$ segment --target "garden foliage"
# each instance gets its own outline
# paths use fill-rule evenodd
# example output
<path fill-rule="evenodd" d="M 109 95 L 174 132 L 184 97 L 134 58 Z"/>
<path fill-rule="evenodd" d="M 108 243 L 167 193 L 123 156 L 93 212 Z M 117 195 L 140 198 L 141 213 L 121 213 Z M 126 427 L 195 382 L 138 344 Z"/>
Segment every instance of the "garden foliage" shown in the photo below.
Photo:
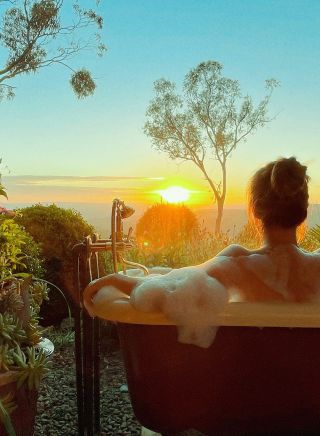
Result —
<path fill-rule="evenodd" d="M 72 302 L 73 288 L 73 255 L 72 248 L 77 244 L 82 242 L 87 235 L 93 234 L 94 230 L 83 218 L 80 213 L 74 210 L 61 208 L 55 205 L 46 206 L 39 204 L 20 209 L 16 221 L 25 228 L 25 229 L 40 246 L 44 264 L 45 272 L 45 279 L 57 286 Z M 55 324 L 68 315 L 68 309 L 64 299 L 58 292 L 50 292 L 50 305 L 45 304 L 41 311 L 44 325 Z"/>

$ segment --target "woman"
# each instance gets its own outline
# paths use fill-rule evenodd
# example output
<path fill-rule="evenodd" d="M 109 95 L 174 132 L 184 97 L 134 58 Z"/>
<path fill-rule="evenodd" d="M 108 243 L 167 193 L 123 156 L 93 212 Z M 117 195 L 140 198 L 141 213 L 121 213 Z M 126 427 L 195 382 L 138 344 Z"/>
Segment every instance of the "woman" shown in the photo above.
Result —
<path fill-rule="evenodd" d="M 309 178 L 306 172 L 307 168 L 299 163 L 296 158 L 292 157 L 288 159 L 283 158 L 268 164 L 255 173 L 249 185 L 249 211 L 256 224 L 263 232 L 264 246 L 257 250 L 248 250 L 240 246 L 232 245 L 223 250 L 218 256 L 227 257 L 226 264 L 230 263 L 240 274 L 228 277 L 226 266 L 218 271 L 213 261 L 207 262 L 207 273 L 219 279 L 228 287 L 236 284 L 240 299 L 252 301 L 282 300 L 293 301 L 314 301 L 320 293 L 320 256 L 318 252 L 308 253 L 298 248 L 297 237 L 297 229 L 305 220 L 307 216 L 308 200 L 308 184 Z M 231 300 L 236 295 L 230 295 Z"/>
<path fill-rule="evenodd" d="M 111 275 L 99 281 L 99 287 L 111 285 L 131 296 L 130 301 L 137 310 L 148 312 L 161 312 L 178 325 L 194 326 L 199 325 L 209 325 L 213 313 L 219 313 L 228 301 L 288 301 L 297 302 L 316 301 L 320 292 L 320 256 L 317 252 L 307 253 L 297 247 L 297 228 L 306 220 L 308 204 L 308 184 L 309 178 L 306 172 L 307 168 L 292 157 L 279 159 L 266 165 L 255 173 L 249 185 L 249 207 L 256 223 L 263 231 L 264 245 L 260 249 L 250 250 L 238 245 L 229 246 L 212 259 L 201 265 L 174 270 L 163 276 L 135 278 L 117 274 Z M 95 285 L 89 290 L 92 297 L 96 291 Z"/>

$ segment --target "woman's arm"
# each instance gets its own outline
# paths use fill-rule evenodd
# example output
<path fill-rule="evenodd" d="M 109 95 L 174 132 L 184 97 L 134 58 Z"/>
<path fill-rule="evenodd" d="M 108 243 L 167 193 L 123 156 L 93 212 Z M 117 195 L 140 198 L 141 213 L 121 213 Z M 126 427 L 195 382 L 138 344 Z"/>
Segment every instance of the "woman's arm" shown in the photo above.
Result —
<path fill-rule="evenodd" d="M 140 283 L 144 280 L 144 277 L 133 277 L 121 274 L 115 273 L 98 279 L 90 283 L 90 286 L 87 287 L 85 293 L 86 298 L 92 299 L 99 290 L 103 287 L 108 286 L 112 286 L 116 288 L 120 291 L 128 295 L 130 295 L 133 289 Z"/>

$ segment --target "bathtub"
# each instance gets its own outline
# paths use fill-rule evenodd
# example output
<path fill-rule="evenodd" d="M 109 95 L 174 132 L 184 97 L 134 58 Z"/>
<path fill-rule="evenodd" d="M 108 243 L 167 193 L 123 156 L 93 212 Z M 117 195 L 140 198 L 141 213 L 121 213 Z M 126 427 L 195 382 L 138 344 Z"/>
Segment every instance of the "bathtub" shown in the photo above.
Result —
<path fill-rule="evenodd" d="M 116 322 L 119 334 L 133 409 L 138 420 L 145 427 L 163 434 L 170 434 L 193 429 L 208 435 L 294 435 L 319 434 L 320 424 L 320 304 L 270 303 L 230 303 L 225 311 L 215 321 L 220 327 L 213 344 L 207 349 L 177 342 L 177 328 L 160 313 L 140 313 L 130 305 L 128 296 L 120 291 L 108 291 L 103 285 L 103 278 L 88 286 L 84 293 L 84 304 L 91 315 Z M 138 270 L 129 270 L 129 275 L 136 275 Z M 156 269 L 150 272 L 162 272 Z"/>

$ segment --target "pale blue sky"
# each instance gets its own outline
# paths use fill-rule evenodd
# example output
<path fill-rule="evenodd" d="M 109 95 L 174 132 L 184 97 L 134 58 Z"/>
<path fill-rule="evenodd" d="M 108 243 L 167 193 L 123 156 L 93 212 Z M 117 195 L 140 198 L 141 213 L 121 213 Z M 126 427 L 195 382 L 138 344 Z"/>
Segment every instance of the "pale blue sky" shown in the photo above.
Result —
<path fill-rule="evenodd" d="M 270 114 L 279 114 L 273 122 L 258 132 L 236 150 L 229 164 L 230 196 L 237 202 L 245 201 L 244 195 L 247 179 L 258 166 L 281 155 L 295 155 L 309 166 L 312 179 L 312 201 L 320 202 L 319 120 L 320 110 L 320 2 L 309 0 L 111 0 L 101 0 L 100 11 L 105 21 L 104 40 L 109 50 L 103 59 L 97 59 L 90 53 L 84 53 L 72 62 L 73 67 L 87 66 L 93 71 L 98 87 L 94 96 L 82 101 L 76 100 L 68 84 L 69 71 L 59 66 L 44 70 L 34 76 L 25 76 L 10 82 L 17 87 L 15 100 L 0 103 L 1 127 L 0 131 L 1 155 L 14 176 L 28 175 L 39 176 L 108 176 L 111 180 L 97 188 L 91 187 L 95 199 L 94 189 L 102 188 L 110 195 L 121 185 L 112 183 L 111 178 L 127 176 L 143 178 L 126 180 L 122 186 L 122 191 L 133 188 L 147 191 L 146 177 L 165 177 L 161 181 L 152 183 L 152 187 L 161 189 L 167 177 L 194 182 L 196 187 L 207 189 L 199 172 L 187 165 L 177 165 L 151 149 L 151 140 L 142 132 L 147 104 L 152 97 L 152 82 L 163 76 L 181 84 L 185 74 L 200 62 L 212 59 L 223 63 L 225 76 L 239 80 L 244 93 L 250 94 L 258 101 L 264 94 L 264 80 L 273 77 L 281 82 L 281 87 L 276 90 L 270 106 Z M 53 177 L 51 188 L 34 184 L 24 185 L 20 197 L 34 195 L 35 201 L 39 201 L 39 188 L 48 201 L 57 201 L 62 189 L 68 190 L 68 179 L 58 193 Z M 16 185 L 12 200 L 20 201 L 19 189 Z M 73 186 L 69 191 L 69 200 L 79 195 Z M 13 186 L 17 179 L 13 180 L 8 185 Z"/>

